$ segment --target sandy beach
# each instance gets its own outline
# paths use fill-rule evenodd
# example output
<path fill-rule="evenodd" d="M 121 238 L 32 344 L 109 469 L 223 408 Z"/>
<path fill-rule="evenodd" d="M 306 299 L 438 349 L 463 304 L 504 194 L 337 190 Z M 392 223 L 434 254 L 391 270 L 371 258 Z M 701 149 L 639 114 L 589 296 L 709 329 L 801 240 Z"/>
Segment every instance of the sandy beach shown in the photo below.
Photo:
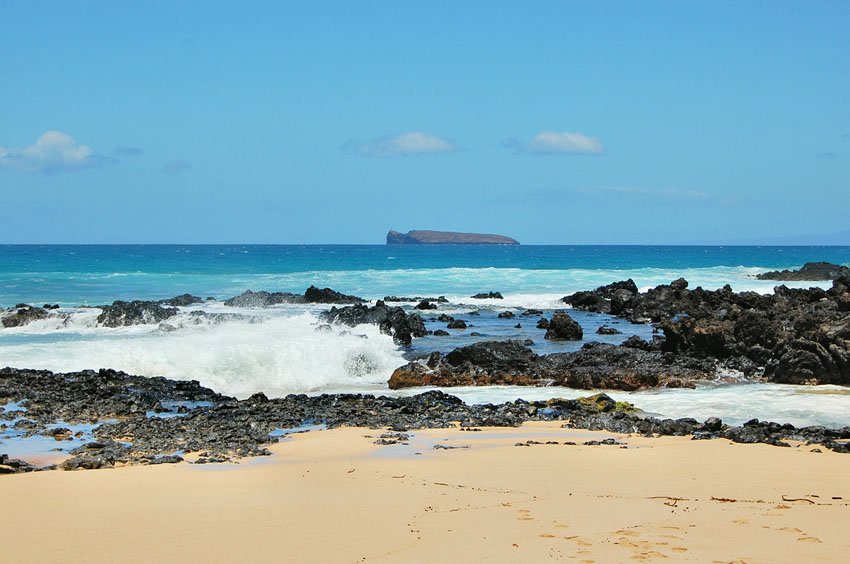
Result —
<path fill-rule="evenodd" d="M 0 538 L 4 560 L 18 562 L 163 562 L 306 561 L 345 562 L 530 561 L 534 559 L 565 559 L 586 562 L 685 560 L 704 562 L 764 562 L 845 561 L 850 544 L 845 530 L 850 511 L 849 460 L 846 456 L 805 446 L 786 448 L 672 437 L 648 438 L 563 429 L 552 423 L 532 423 L 519 428 L 464 431 L 459 429 L 414 431 L 408 445 L 375 446 L 374 441 L 381 431 L 351 427 L 297 434 L 272 447 L 273 456 L 235 464 L 138 466 L 110 470 L 21 474 L 0 478 L 0 495 L 7 510 L 0 514 Z M 584 446 L 584 442 L 614 437 L 624 445 Z M 470 448 L 442 449 L 434 445 Z"/>

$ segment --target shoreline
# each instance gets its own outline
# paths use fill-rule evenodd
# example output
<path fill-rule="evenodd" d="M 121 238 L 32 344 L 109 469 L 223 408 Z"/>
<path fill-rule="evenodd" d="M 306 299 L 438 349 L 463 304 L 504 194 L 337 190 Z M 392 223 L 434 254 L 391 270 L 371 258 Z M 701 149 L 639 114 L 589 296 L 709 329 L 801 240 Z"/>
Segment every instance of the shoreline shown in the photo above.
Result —
<path fill-rule="evenodd" d="M 0 473 L 19 473 L 43 470 L 93 470 L 133 464 L 146 465 L 177 464 L 191 459 L 195 464 L 229 462 L 270 455 L 269 447 L 287 435 L 309 426 L 389 428 L 400 434 L 424 429 L 500 427 L 508 430 L 529 422 L 549 423 L 576 430 L 601 430 L 653 437 L 676 436 L 710 441 L 729 440 L 739 443 L 759 443 L 787 448 L 795 444 L 815 445 L 840 453 L 850 453 L 850 427 L 799 426 L 753 419 L 739 425 L 728 425 L 715 416 L 701 422 L 689 417 L 660 419 L 650 416 L 628 402 L 618 402 L 603 392 L 573 399 L 557 398 L 540 401 L 515 400 L 498 404 L 467 404 L 457 397 L 438 390 L 397 397 L 354 394 L 291 395 L 270 399 L 260 392 L 240 401 L 217 393 L 195 381 L 179 381 L 130 375 L 110 370 L 64 373 L 0 368 L 0 395 L 11 400 L 0 414 L 0 436 L 12 449 L 0 454 Z M 67 457 L 54 466 L 35 467 L 27 461 L 32 455 L 51 456 L 58 449 Z"/>
<path fill-rule="evenodd" d="M 516 428 L 485 428 L 478 432 L 444 429 L 412 431 L 411 445 L 418 456 L 397 445 L 378 447 L 373 442 L 380 431 L 350 427 L 299 434 L 270 447 L 273 456 L 243 465 L 129 467 L 99 472 L 52 472 L 9 476 L 0 481 L 0 494 L 15 511 L 0 516 L 0 537 L 6 556 L 19 562 L 56 561 L 234 561 L 418 561 L 434 559 L 524 561 L 533 558 L 574 558 L 585 561 L 677 559 L 737 561 L 843 560 L 850 545 L 842 529 L 850 512 L 850 488 L 845 481 L 848 459 L 832 452 L 814 453 L 805 448 L 771 448 L 764 445 L 736 445 L 724 440 L 696 441 L 678 437 L 653 438 L 564 429 L 552 423 L 535 423 Z M 629 447 L 564 445 L 568 440 L 579 443 L 592 436 L 600 440 L 613 437 Z M 128 538 L 156 538 L 156 543 L 128 544 Z M 444 450 L 425 447 L 435 444 L 471 447 Z M 543 443 L 521 448 L 513 445 L 530 440 Z"/>

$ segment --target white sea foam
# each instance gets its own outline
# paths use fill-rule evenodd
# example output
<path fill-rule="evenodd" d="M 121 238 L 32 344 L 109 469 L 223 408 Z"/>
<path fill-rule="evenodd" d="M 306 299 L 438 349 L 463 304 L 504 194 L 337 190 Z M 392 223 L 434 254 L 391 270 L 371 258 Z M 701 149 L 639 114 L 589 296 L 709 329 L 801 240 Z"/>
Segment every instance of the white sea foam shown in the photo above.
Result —
<path fill-rule="evenodd" d="M 134 374 L 196 380 L 222 393 L 242 397 L 261 391 L 273 396 L 296 392 L 352 387 L 374 387 L 384 385 L 394 368 L 404 363 L 401 352 L 389 336 L 380 334 L 376 326 L 362 326 L 346 331 L 337 327 L 327 331 L 318 328 L 315 317 L 307 313 L 293 316 L 266 317 L 259 322 L 236 321 L 214 324 L 187 325 L 175 331 L 162 331 L 156 326 L 141 326 L 130 329 L 96 329 L 97 337 L 45 342 L 31 342 L 3 346 L 0 364 L 63 371 L 108 367 Z"/>
<path fill-rule="evenodd" d="M 97 318 L 103 311 L 97 308 L 63 308 L 59 310 L 50 310 L 46 318 L 34 320 L 24 325 L 2 329 L 4 333 L 20 335 L 39 334 L 58 332 L 81 333 L 97 327 Z"/>
<path fill-rule="evenodd" d="M 665 389 L 634 392 L 606 391 L 614 400 L 631 402 L 646 412 L 668 418 L 692 417 L 701 421 L 713 416 L 718 417 L 731 424 L 740 424 L 752 418 L 774 421 L 802 426 L 819 424 L 834 427 L 842 427 L 850 424 L 850 389 L 838 386 L 799 386 L 776 384 L 706 384 L 693 389 Z M 521 398 L 529 401 L 544 400 L 559 397 L 570 399 L 588 395 L 595 392 L 559 387 L 486 386 L 488 387 L 473 387 L 441 388 L 447 393 L 458 396 L 468 404 L 500 403 Z M 407 396 L 423 392 L 427 388 L 413 388 L 385 393 Z"/>
<path fill-rule="evenodd" d="M 363 326 L 347 331 L 337 326 L 328 331 L 317 330 L 317 312 L 330 306 L 284 306 L 268 308 L 231 308 L 218 301 L 185 308 L 164 323 L 111 329 L 97 326 L 97 308 L 65 308 L 51 312 L 47 319 L 0 331 L 0 365 L 63 371 L 108 367 L 135 374 L 197 380 L 222 393 L 243 397 L 260 390 L 271 396 L 305 392 L 361 391 L 406 394 L 422 391 L 389 392 L 385 385 L 393 369 L 405 362 L 400 349 L 374 326 Z M 771 292 L 778 282 L 757 280 L 754 275 L 768 268 L 717 267 L 688 269 L 560 270 L 528 270 L 512 268 L 465 268 L 305 272 L 284 274 L 186 275 L 174 286 L 203 295 L 233 296 L 247 289 L 300 292 L 312 283 L 375 300 L 387 295 L 428 296 L 445 295 L 453 303 L 440 305 L 439 312 L 462 313 L 472 308 L 500 310 L 515 308 L 552 309 L 566 307 L 559 299 L 568 294 L 632 277 L 642 290 L 685 276 L 692 287 L 715 289 L 729 283 L 735 291 Z M 807 424 L 847 425 L 850 397 L 843 388 L 819 387 L 830 394 L 810 393 L 811 389 L 777 385 L 704 386 L 694 390 L 667 390 L 629 394 L 616 392 L 610 395 L 668 417 L 721 417 L 735 423 L 751 417 Z M 448 388 L 469 403 L 498 402 L 519 398 L 539 399 L 557 396 L 575 397 L 588 392 L 555 388 Z M 169 288 L 171 274 L 112 273 L 126 282 L 130 298 L 145 297 L 132 292 L 153 288 Z M 502 292 L 503 300 L 475 300 L 470 295 L 491 291 Z M 102 275 L 82 277 L 82 286 L 99 286 Z M 831 283 L 785 283 L 794 287 L 827 286 Z M 198 317 L 192 313 L 198 310 L 220 315 Z M 42 301 L 56 301 L 57 296 L 45 295 Z M 56 275 L 66 283 L 68 274 Z M 100 296 L 95 303 L 108 301 Z"/>

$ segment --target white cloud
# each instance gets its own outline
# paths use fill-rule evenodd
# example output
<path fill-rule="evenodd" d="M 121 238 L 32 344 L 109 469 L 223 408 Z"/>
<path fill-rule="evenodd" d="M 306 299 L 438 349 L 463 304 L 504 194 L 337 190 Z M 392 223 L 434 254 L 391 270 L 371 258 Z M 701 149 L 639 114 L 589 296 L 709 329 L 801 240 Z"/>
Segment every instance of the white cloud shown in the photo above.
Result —
<path fill-rule="evenodd" d="M 603 144 L 598 139 L 590 137 L 578 132 L 564 132 L 542 131 L 536 134 L 528 145 L 527 150 L 532 153 L 537 154 L 602 154 L 605 150 Z"/>
<path fill-rule="evenodd" d="M 365 142 L 350 142 L 341 147 L 344 151 L 370 157 L 386 157 L 428 154 L 453 153 L 460 149 L 456 144 L 438 136 L 422 132 L 414 131 L 404 133 L 394 136 L 388 136 L 372 139 Z"/>
<path fill-rule="evenodd" d="M 74 138 L 65 133 L 57 131 L 47 131 L 32 145 L 22 148 L 6 148 L 0 147 L 0 167 L 47 174 L 70 171 L 99 166 L 111 160 L 98 154 L 89 146 L 78 143 Z"/>
<path fill-rule="evenodd" d="M 528 144 L 524 145 L 514 138 L 507 140 L 502 144 L 507 148 L 514 149 L 518 153 L 538 155 L 600 155 L 605 153 L 605 149 L 601 141 L 578 132 L 541 131 L 535 135 Z"/>

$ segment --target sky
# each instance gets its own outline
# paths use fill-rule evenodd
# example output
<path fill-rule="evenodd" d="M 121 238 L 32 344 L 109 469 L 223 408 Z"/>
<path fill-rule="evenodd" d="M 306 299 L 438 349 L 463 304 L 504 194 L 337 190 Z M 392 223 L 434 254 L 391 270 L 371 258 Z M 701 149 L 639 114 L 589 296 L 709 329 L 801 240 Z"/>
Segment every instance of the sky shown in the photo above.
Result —
<path fill-rule="evenodd" d="M 387 230 L 429 229 L 506 234 L 528 244 L 850 243 L 850 3 L 843 1 L 485 2 L 456 0 L 445 2 L 194 2 L 0 1 L 0 243 L 383 243 Z"/>

